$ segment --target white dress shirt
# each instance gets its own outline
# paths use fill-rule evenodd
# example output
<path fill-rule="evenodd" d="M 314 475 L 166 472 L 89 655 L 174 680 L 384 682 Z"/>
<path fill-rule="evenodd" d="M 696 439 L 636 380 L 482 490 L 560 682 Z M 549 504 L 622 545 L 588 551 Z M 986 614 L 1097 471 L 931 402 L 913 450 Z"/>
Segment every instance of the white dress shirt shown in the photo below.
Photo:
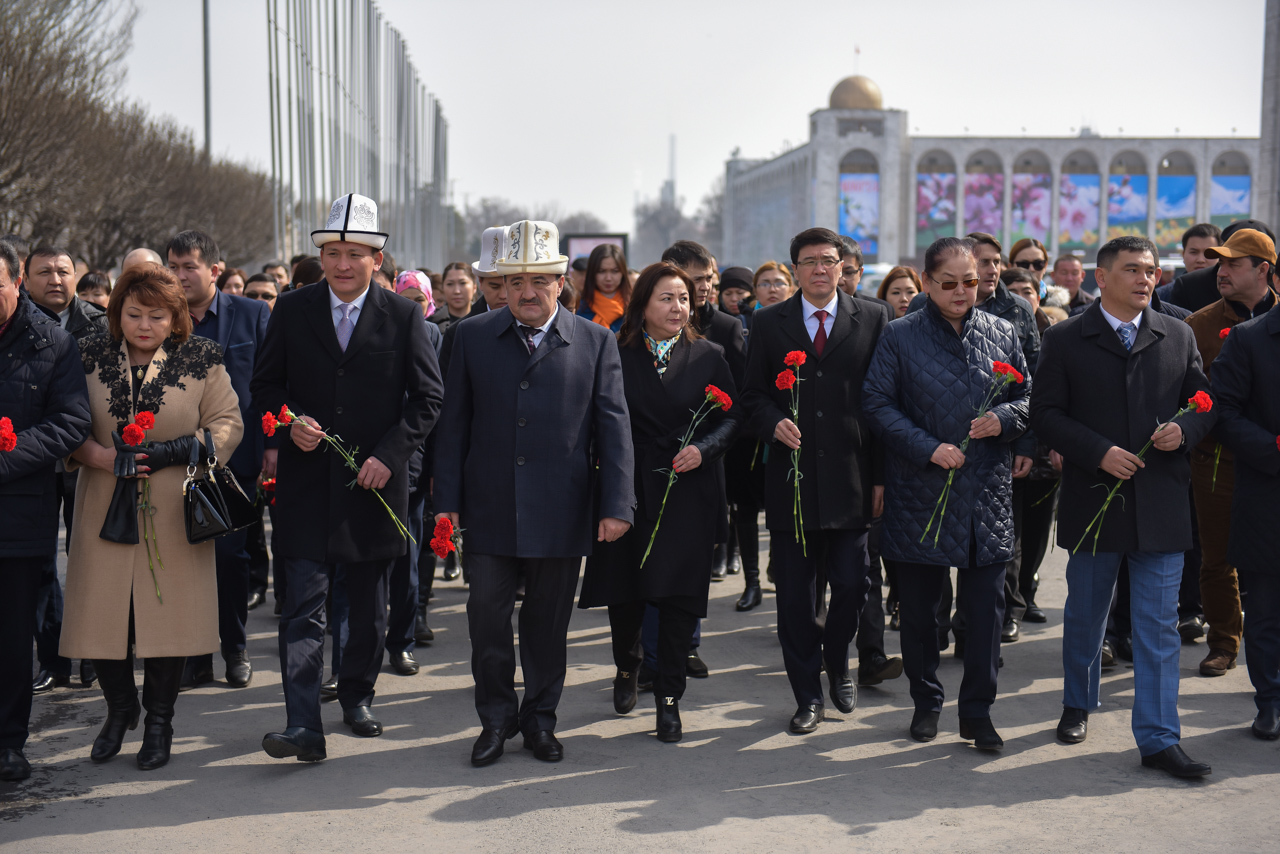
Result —
<path fill-rule="evenodd" d="M 545 323 L 538 327 L 536 332 L 532 336 L 535 351 L 541 343 L 553 322 L 558 312 L 558 300 L 551 315 Z M 518 326 L 523 326 L 528 325 L 521 322 L 517 319 Z M 522 337 L 524 333 L 518 329 L 518 331 Z"/>
<path fill-rule="evenodd" d="M 804 320 L 806 328 L 812 340 L 816 338 L 819 327 L 819 320 L 815 315 L 818 310 L 825 310 L 827 315 L 822 324 L 825 329 L 827 336 L 830 336 L 838 302 L 838 290 L 832 297 L 829 303 L 824 306 L 815 306 L 802 296 L 801 301 L 804 308 Z"/>
<path fill-rule="evenodd" d="M 1119 328 L 1124 322 L 1109 313 L 1100 305 L 1099 307 L 1108 324 L 1118 333 Z M 1142 312 L 1138 312 L 1140 313 L 1130 321 L 1135 327 L 1135 341 L 1136 339 L 1136 330 L 1140 328 L 1142 317 Z"/>
<path fill-rule="evenodd" d="M 364 302 L 367 297 L 369 289 L 367 286 L 364 291 L 350 303 L 353 307 L 350 313 L 350 320 L 354 329 Z M 330 290 L 330 302 L 332 319 L 336 330 L 338 324 L 342 317 L 341 307 L 346 303 Z"/>

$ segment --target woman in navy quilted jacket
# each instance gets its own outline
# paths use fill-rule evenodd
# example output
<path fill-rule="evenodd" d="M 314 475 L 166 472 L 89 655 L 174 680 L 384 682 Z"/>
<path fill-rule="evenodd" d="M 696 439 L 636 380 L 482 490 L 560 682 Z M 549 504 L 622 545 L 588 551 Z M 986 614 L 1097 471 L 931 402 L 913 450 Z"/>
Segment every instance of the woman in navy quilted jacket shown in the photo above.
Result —
<path fill-rule="evenodd" d="M 1015 328 L 1005 320 L 974 309 L 979 278 L 970 241 L 944 237 L 927 249 L 923 281 L 929 301 L 925 308 L 890 323 L 882 335 L 864 382 L 863 409 L 886 452 L 885 507 L 881 544 L 884 557 L 898 561 L 902 654 L 916 711 L 909 732 L 918 742 L 935 739 L 944 695 L 937 673 L 939 658 L 936 623 L 940 592 L 952 566 L 958 567 L 963 580 L 959 596 L 969 622 L 959 698 L 959 734 L 984 750 L 1004 746 L 989 717 L 996 693 L 997 667 L 1004 611 L 1003 581 L 1006 562 L 1013 557 L 1012 444 L 1027 428 L 1030 379 L 1004 384 L 985 415 L 976 416 L 997 379 L 994 363 L 1006 363 L 1025 376 L 1026 366 Z M 954 475 L 944 512 L 934 513 L 952 471 Z"/>

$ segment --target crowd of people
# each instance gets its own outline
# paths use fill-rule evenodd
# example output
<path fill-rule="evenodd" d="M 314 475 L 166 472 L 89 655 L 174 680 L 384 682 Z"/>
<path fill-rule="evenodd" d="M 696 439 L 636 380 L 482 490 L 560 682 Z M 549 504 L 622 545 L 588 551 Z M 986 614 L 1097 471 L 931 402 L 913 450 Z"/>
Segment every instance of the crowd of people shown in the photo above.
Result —
<path fill-rule="evenodd" d="M 1007 249 L 985 232 L 936 240 L 919 266 L 894 266 L 869 294 L 858 243 L 820 226 L 793 236 L 788 260 L 724 267 L 700 244 L 682 239 L 640 271 L 611 243 L 570 261 L 551 222 L 525 221 L 485 230 L 478 259 L 434 271 L 396 269 L 372 198 L 347 194 L 311 236 L 319 254 L 266 264 L 259 274 L 228 265 L 211 235 L 181 231 L 164 249 L 130 251 L 117 275 L 78 269 L 67 248 L 0 240 L 0 661 L 0 780 L 24 780 L 32 695 L 69 685 L 76 660 L 82 685 L 101 684 L 107 711 L 89 758 L 109 761 L 142 719 L 140 770 L 169 762 L 179 692 L 215 680 L 215 652 L 233 688 L 252 682 L 245 621 L 274 591 L 286 724 L 261 740 L 268 756 L 314 762 L 327 757 L 321 703 L 336 699 L 353 734 L 381 736 L 374 686 L 385 659 L 401 675 L 418 673 L 415 648 L 435 640 L 426 615 L 439 560 L 446 580 L 464 576 L 478 720 L 470 762 L 489 766 L 517 734 L 540 761 L 561 761 L 556 712 L 565 685 L 567 632 L 574 606 L 607 608 L 612 640 L 614 712 L 625 716 L 652 691 L 658 741 L 679 742 L 686 679 L 708 675 L 699 640 L 711 584 L 741 574 L 740 613 L 762 604 L 761 563 L 776 595 L 778 643 L 796 708 L 786 727 L 798 735 L 818 729 L 828 702 L 844 715 L 857 709 L 858 688 L 906 676 L 915 710 L 906 731 L 919 742 L 937 738 L 945 695 L 939 657 L 951 644 L 964 666 L 958 693 L 958 736 L 987 751 L 1004 747 L 992 718 L 1004 646 L 1047 617 L 1035 597 L 1051 532 L 1068 552 L 1060 742 L 1084 742 L 1104 668 L 1134 662 L 1133 732 L 1143 764 L 1183 778 L 1211 773 L 1180 748 L 1178 647 L 1208 636 L 1202 675 L 1224 675 L 1245 646 L 1257 710 L 1250 730 L 1260 739 L 1280 738 L 1280 578 L 1270 526 L 1280 509 L 1280 314 L 1276 309 L 1274 234 L 1260 221 L 1195 225 L 1182 238 L 1185 274 L 1164 284 L 1158 248 L 1142 236 L 1117 236 L 1098 249 L 1091 290 L 1082 260 L 1024 238 Z M 60 521 L 68 554 L 64 590 L 56 567 Z M 886 655 L 885 626 L 901 633 L 901 657 Z M 516 693 L 516 630 L 524 696 Z"/>

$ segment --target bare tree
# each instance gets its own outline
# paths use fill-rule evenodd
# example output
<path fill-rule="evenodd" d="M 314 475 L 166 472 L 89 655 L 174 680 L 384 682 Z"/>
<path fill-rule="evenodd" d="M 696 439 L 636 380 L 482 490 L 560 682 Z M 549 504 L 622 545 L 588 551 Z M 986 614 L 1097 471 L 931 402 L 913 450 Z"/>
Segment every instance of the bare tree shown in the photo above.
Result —
<path fill-rule="evenodd" d="M 694 217 L 701 229 L 703 243 L 717 260 L 722 263 L 732 263 L 731 259 L 722 258 L 723 238 L 723 222 L 725 187 L 725 176 L 721 175 L 716 178 L 707 194 L 703 198 Z"/>

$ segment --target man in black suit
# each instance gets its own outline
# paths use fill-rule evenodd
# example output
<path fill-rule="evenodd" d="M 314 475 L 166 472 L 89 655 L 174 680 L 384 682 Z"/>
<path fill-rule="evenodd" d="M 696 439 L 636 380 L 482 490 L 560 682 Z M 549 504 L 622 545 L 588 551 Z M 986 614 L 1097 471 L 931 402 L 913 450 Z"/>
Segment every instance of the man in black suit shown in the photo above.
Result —
<path fill-rule="evenodd" d="M 766 522 L 771 533 L 778 608 L 778 634 L 797 709 L 789 725 L 793 733 L 811 733 L 824 717 L 820 670 L 825 662 L 833 704 L 846 715 L 856 707 L 857 693 L 849 672 L 848 648 L 855 635 L 866 596 L 869 570 L 868 528 L 883 506 L 882 457 L 861 412 L 863 379 L 880 335 L 893 316 L 888 308 L 851 297 L 837 289 L 842 247 L 840 236 L 827 228 L 810 228 L 791 240 L 791 258 L 800 288 L 793 298 L 755 313 L 743 401 L 750 431 L 771 444 L 766 471 Z M 791 393 L 776 386 L 786 355 L 794 350 L 805 353 L 805 364 L 799 367 L 799 425 L 790 417 Z M 815 578 L 819 561 L 824 562 L 832 594 L 824 624 L 817 620 Z M 800 449 L 799 482 L 804 544 L 796 534 L 791 450 Z"/>
<path fill-rule="evenodd" d="M 1134 701 L 1132 727 L 1144 764 L 1183 778 L 1210 774 L 1209 765 L 1194 762 L 1182 751 L 1177 707 L 1180 639 L 1176 629 L 1178 594 L 1185 550 L 1191 545 L 1190 470 L 1189 452 L 1209 431 L 1217 414 L 1210 412 L 1173 418 L 1197 392 L 1209 390 L 1190 326 L 1152 310 L 1149 302 L 1160 275 L 1157 247 L 1145 238 L 1130 236 L 1111 240 L 1098 251 L 1096 274 L 1101 296 L 1082 313 L 1046 330 L 1031 403 L 1031 423 L 1038 437 L 1063 457 L 1057 543 L 1072 552 L 1067 567 L 1068 596 L 1063 616 L 1064 711 L 1056 734 L 1063 743 L 1079 743 L 1086 738 L 1088 713 L 1098 707 L 1101 655 L 1106 619 L 1122 558 L 1128 562 L 1134 641 Z M 1122 486 L 1102 519 L 1096 518 L 1117 478 Z M 1153 444 L 1143 459 L 1137 454 L 1149 441 Z"/>
<path fill-rule="evenodd" d="M 337 568 L 343 569 L 349 606 L 349 629 L 337 689 L 345 723 L 359 736 L 379 736 L 383 727 L 370 711 L 385 645 L 389 568 L 408 546 L 395 521 L 407 518 L 409 502 L 408 459 L 423 443 L 439 412 L 443 393 L 435 355 L 418 304 L 370 284 L 388 235 L 377 230 L 377 208 L 372 200 L 354 193 L 335 201 L 325 227 L 312 233 L 326 277 L 318 284 L 281 295 L 272 314 L 251 386 L 257 412 L 279 413 L 284 405 L 297 415 L 279 452 L 274 523 L 277 570 L 286 573 L 288 583 L 280 622 L 279 639 L 288 728 L 265 736 L 262 747 L 272 757 L 316 761 L 326 757 L 320 710 L 326 596 Z M 337 452 L 319 443 L 328 436 L 355 453 L 358 472 L 351 471 Z"/>
<path fill-rule="evenodd" d="M 526 748 L 542 761 L 560 761 L 564 752 L 553 731 L 566 673 L 566 636 L 582 557 L 591 552 L 593 540 L 613 542 L 629 529 L 634 514 L 633 452 L 616 339 L 607 329 L 558 307 L 568 259 L 558 251 L 558 236 L 552 223 L 523 221 L 509 227 L 509 249 L 497 268 L 505 275 L 508 306 L 458 323 L 448 376 L 446 402 L 436 439 L 433 502 L 437 519 L 450 518 L 456 530 L 465 529 L 470 595 L 467 605 L 476 706 L 483 730 L 470 755 L 473 766 L 489 765 L 502 755 L 505 741 L 522 731 Z M 520 653 L 525 695 L 519 707 L 514 685 L 515 655 L 511 622 L 518 577 L 523 572 L 526 592 L 519 615 Z"/>
<path fill-rule="evenodd" d="M 243 440 L 229 460 L 220 460 L 228 466 L 246 494 L 253 494 L 264 463 L 265 438 L 261 430 L 251 429 L 256 424 L 250 387 L 256 357 L 262 345 L 271 311 L 263 302 L 223 293 L 215 286 L 223 267 L 218 246 L 211 236 L 193 229 L 177 234 L 166 247 L 167 264 L 182 285 L 192 319 L 193 334 L 214 340 L 222 347 L 224 364 L 238 397 L 242 421 L 246 428 Z M 246 687 L 252 679 L 252 669 L 248 656 L 246 628 L 250 582 L 250 559 L 247 548 L 247 529 L 219 537 L 215 542 L 220 643 L 227 682 L 233 687 Z M 187 690 L 214 680 L 212 654 L 188 658 L 181 689 Z"/>

